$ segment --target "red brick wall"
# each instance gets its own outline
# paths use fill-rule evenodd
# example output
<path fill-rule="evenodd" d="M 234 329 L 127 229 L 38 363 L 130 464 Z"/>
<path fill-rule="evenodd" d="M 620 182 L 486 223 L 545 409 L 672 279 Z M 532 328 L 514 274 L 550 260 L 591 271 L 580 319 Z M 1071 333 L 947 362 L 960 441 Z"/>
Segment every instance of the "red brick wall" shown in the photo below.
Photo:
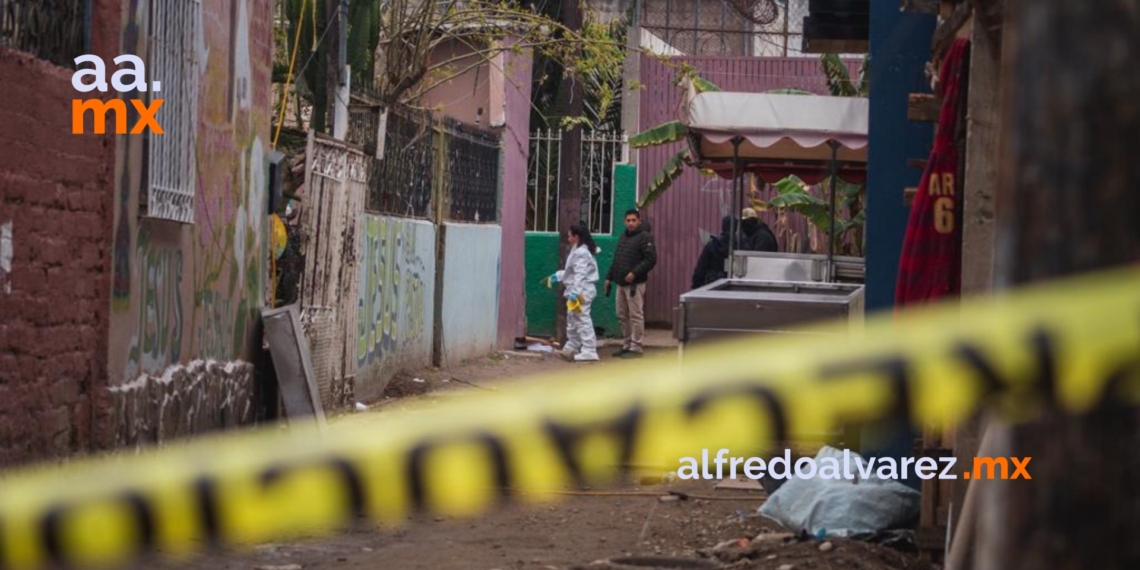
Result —
<path fill-rule="evenodd" d="M 107 414 L 106 374 L 114 140 L 111 136 L 71 134 L 71 101 L 77 94 L 70 84 L 71 72 L 22 53 L 0 47 L 0 83 L 3 87 L 4 103 L 0 108 L 0 228 L 11 222 L 12 254 L 9 273 L 0 269 L 0 467 L 84 452 L 107 438 L 92 431 L 98 409 Z M 120 8 L 114 0 L 96 0 L 92 51 L 108 60 L 117 54 Z"/>

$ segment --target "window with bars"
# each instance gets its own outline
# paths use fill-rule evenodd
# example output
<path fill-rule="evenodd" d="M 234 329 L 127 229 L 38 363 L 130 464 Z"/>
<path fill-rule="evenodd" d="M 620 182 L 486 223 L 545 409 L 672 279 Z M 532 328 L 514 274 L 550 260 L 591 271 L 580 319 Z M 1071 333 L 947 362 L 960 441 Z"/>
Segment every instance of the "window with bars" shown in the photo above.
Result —
<path fill-rule="evenodd" d="M 91 0 L 0 0 L 0 47 L 6 47 L 29 53 L 39 58 L 65 68 L 75 68 L 74 59 L 90 52 L 90 16 Z"/>
<path fill-rule="evenodd" d="M 149 0 L 148 80 L 161 83 L 161 91 L 148 91 L 148 98 L 164 100 L 158 114 L 164 134 L 149 133 L 148 138 L 146 217 L 191 224 L 195 221 L 197 103 L 199 68 L 196 40 L 201 22 L 201 0 Z"/>

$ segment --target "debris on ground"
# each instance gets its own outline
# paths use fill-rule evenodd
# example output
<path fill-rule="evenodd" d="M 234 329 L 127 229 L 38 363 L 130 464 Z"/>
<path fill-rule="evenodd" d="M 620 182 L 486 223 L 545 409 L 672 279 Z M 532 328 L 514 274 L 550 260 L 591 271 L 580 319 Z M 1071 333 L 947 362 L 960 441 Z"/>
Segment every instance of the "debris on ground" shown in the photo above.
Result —
<path fill-rule="evenodd" d="M 721 490 L 735 490 L 758 491 L 764 491 L 764 488 L 756 480 L 748 478 L 743 479 L 727 478 L 719 481 L 715 484 L 714 489 Z"/>
<path fill-rule="evenodd" d="M 812 478 L 808 479 L 793 478 L 780 486 L 759 509 L 760 514 L 777 522 L 790 529 L 807 531 L 811 534 L 827 537 L 849 537 L 860 534 L 872 534 L 891 529 L 907 527 L 919 514 L 921 496 L 919 492 L 895 480 L 879 478 L 874 470 L 866 470 L 871 476 L 860 480 Z M 832 459 L 843 465 L 845 460 L 850 461 L 851 469 L 858 473 L 867 464 L 859 454 L 851 452 L 848 459 L 841 450 L 825 446 L 815 457 L 816 465 L 823 465 L 822 459 Z"/>
<path fill-rule="evenodd" d="M 742 548 L 736 540 L 723 542 L 711 549 L 697 551 L 709 558 L 736 570 L 778 570 L 782 568 L 808 568 L 830 570 L 935 570 L 930 564 L 913 556 L 884 546 L 851 539 L 839 538 L 822 542 L 813 540 L 799 541 L 796 536 L 789 533 L 770 533 L 759 535 Z"/>

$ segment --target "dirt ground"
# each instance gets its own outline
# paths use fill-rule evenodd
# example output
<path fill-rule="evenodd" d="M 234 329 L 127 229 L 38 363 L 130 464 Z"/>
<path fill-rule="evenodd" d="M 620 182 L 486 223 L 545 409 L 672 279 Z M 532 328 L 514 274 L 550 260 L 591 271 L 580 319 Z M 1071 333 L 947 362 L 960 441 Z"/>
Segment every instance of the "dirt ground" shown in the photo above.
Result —
<path fill-rule="evenodd" d="M 329 569 L 544 570 L 659 568 L 719 568 L 779 570 L 931 570 L 931 566 L 910 555 L 878 545 L 833 539 L 829 547 L 813 540 L 794 542 L 779 525 L 755 514 L 765 495 L 762 490 L 716 489 L 711 481 L 682 481 L 666 483 L 658 482 L 601 491 L 568 491 L 559 504 L 541 507 L 511 506 L 477 519 L 456 520 L 428 517 L 411 518 L 400 530 L 355 529 L 333 537 L 259 546 L 251 552 L 215 554 L 187 564 L 149 563 L 144 568 L 287 570 Z M 369 415 L 414 399 L 448 397 L 450 392 L 491 389 L 506 382 L 572 366 L 603 367 L 607 364 L 569 364 L 554 356 L 537 357 L 506 353 L 442 369 L 433 369 L 397 376 L 381 401 L 369 403 Z M 667 331 L 653 331 L 647 350 L 665 353 L 673 348 Z M 686 558 L 697 562 L 650 563 L 647 557 Z M 622 557 L 635 566 L 597 563 Z M 616 347 L 607 347 L 601 353 L 604 361 Z M 721 544 L 735 539 L 744 541 L 737 545 Z M 748 542 L 759 535 L 771 539 Z"/>

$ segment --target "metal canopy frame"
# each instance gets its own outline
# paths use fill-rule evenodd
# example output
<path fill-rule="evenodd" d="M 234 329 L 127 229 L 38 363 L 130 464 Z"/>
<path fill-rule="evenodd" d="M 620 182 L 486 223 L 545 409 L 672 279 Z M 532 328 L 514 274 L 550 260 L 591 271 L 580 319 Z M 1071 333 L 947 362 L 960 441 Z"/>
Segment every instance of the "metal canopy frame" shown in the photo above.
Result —
<path fill-rule="evenodd" d="M 770 159 L 758 158 L 740 158 L 739 149 L 745 137 L 737 136 L 732 139 L 734 154 L 732 159 L 713 159 L 701 160 L 698 165 L 713 163 L 731 163 L 733 168 L 732 185 L 734 213 L 732 217 L 729 256 L 730 262 L 729 275 L 735 275 L 736 252 L 739 238 L 738 212 L 744 211 L 744 175 L 747 165 L 758 164 L 787 165 L 793 164 L 804 166 L 823 166 L 828 168 L 829 186 L 829 230 L 828 261 L 826 282 L 834 282 L 834 261 L 836 202 L 836 182 L 840 168 L 845 165 L 864 164 L 859 162 L 838 160 L 839 141 L 829 140 L 826 144 L 831 148 L 831 159 L 823 163 L 816 161 Z M 694 142 L 695 135 L 690 135 L 690 143 Z M 693 145 L 695 149 L 700 147 Z"/>
<path fill-rule="evenodd" d="M 739 248 L 739 214 L 744 208 L 744 173 L 754 166 L 763 165 L 781 175 L 784 166 L 787 175 L 800 174 L 807 176 L 806 169 L 826 169 L 830 182 L 828 205 L 829 232 L 827 282 L 835 281 L 834 261 L 835 257 L 837 181 L 843 167 L 858 165 L 865 168 L 867 141 L 867 100 L 816 96 L 754 93 L 713 92 L 698 94 L 691 81 L 686 87 L 683 105 L 683 121 L 689 129 L 687 142 L 698 167 L 710 168 L 720 164 L 719 175 L 724 176 L 725 164 L 730 163 L 733 197 L 732 234 L 729 245 L 730 256 L 729 273 L 735 276 L 736 252 Z M 747 143 L 747 147 L 742 157 L 742 145 Z M 731 143 L 731 158 L 726 146 Z M 844 152 L 841 160 L 841 149 L 855 152 Z"/>

